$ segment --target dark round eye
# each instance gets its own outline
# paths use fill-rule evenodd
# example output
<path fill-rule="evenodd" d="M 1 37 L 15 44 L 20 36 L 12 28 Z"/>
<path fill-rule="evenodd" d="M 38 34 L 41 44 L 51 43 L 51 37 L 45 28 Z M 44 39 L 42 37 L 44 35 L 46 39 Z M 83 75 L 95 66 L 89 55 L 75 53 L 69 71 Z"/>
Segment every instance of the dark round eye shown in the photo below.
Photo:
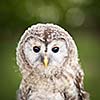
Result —
<path fill-rule="evenodd" d="M 33 49 L 34 52 L 37 53 L 40 51 L 40 47 L 38 46 L 34 46 Z"/>
<path fill-rule="evenodd" d="M 59 51 L 59 47 L 53 47 L 52 50 L 55 54 L 56 53 Z"/>

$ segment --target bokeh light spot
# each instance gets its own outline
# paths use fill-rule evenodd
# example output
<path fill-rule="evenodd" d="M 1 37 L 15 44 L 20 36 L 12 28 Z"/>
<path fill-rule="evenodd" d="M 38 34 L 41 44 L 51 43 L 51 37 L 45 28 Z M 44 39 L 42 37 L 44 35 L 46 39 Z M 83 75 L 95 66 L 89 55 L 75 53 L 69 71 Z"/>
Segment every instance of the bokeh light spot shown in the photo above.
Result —
<path fill-rule="evenodd" d="M 73 27 L 78 27 L 82 25 L 84 23 L 85 19 L 85 15 L 82 11 L 81 9 L 77 8 L 72 8 L 68 9 L 68 11 L 66 13 L 66 23 Z"/>

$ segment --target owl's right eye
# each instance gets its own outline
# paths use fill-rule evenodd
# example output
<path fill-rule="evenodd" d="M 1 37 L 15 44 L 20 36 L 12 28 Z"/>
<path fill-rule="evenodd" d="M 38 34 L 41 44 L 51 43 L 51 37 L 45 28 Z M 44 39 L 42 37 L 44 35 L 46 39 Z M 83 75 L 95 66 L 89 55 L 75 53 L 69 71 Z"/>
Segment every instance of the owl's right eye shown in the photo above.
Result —
<path fill-rule="evenodd" d="M 34 46 L 33 49 L 34 52 L 37 53 L 40 51 L 40 47 L 38 46 Z"/>

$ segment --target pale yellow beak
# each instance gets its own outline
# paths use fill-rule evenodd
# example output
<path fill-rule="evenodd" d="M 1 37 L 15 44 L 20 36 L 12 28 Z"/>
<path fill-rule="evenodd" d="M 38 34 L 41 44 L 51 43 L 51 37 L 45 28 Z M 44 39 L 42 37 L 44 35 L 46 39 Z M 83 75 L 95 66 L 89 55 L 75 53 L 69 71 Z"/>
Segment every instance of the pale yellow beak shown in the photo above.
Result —
<path fill-rule="evenodd" d="M 48 65 L 48 60 L 47 56 L 44 56 L 44 58 L 43 62 L 45 67 L 49 66 Z"/>

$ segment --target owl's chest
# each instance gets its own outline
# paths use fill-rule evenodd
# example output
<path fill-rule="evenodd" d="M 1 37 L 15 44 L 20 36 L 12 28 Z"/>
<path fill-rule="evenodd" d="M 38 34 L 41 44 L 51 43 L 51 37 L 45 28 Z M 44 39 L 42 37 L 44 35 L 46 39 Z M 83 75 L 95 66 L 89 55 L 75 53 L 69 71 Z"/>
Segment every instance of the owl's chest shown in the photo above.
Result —
<path fill-rule="evenodd" d="M 34 84 L 32 84 L 32 89 L 30 93 L 28 93 L 32 95 L 30 95 L 28 100 L 33 100 L 33 98 L 36 98 L 34 100 L 36 99 L 37 100 L 64 100 L 62 94 L 61 96 L 61 92 L 64 90 L 65 86 L 64 83 L 61 79 L 57 79 L 55 78 L 54 80 L 48 79 L 42 79 L 38 81 Z"/>
<path fill-rule="evenodd" d="M 62 76 L 58 78 L 57 77 L 49 78 L 39 78 L 38 80 L 38 78 L 30 82 L 30 86 L 32 87 L 32 91 L 35 91 L 33 92 L 38 91 L 43 91 L 56 93 L 57 92 L 62 92 L 65 88 L 69 89 L 69 87 L 73 87 L 69 85 L 72 85 L 71 79 L 70 81 L 67 77 L 67 80 L 66 78 Z"/>
<path fill-rule="evenodd" d="M 33 98 L 38 98 L 35 100 L 64 100 L 64 96 L 63 94 L 65 89 L 67 89 L 68 94 L 72 94 L 74 93 L 75 95 L 76 89 L 75 90 L 74 85 L 72 81 L 71 80 L 71 79 L 66 78 L 62 76 L 58 78 L 54 77 L 52 79 L 50 78 L 39 78 L 38 80 L 38 78 L 32 81 L 32 79 L 29 85 L 31 86 L 31 89 L 28 95 L 29 99 L 27 100 L 33 100 Z M 40 98 L 42 99 L 39 99 Z"/>

